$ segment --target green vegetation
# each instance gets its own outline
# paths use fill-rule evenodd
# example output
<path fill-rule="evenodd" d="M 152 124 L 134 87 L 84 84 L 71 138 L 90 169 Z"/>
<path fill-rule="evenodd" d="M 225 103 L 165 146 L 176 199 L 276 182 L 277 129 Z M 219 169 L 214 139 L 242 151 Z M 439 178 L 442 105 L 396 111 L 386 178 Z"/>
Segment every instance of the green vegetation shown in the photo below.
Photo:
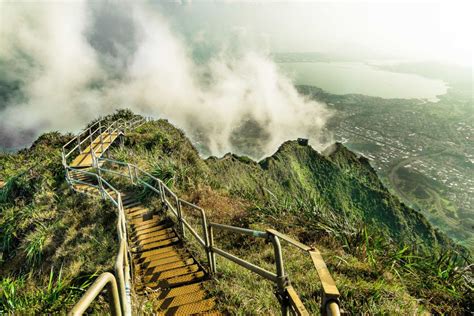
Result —
<path fill-rule="evenodd" d="M 343 307 L 350 312 L 387 313 L 418 313 L 427 312 L 459 314 L 472 309 L 472 270 L 468 266 L 470 260 L 466 250 L 457 246 L 443 234 L 433 228 L 421 214 L 403 204 L 384 187 L 366 159 L 360 158 L 338 143 L 328 150 L 324 156 L 307 146 L 300 146 L 294 141 L 284 143 L 274 155 L 258 163 L 229 153 L 221 158 L 211 157 L 203 161 L 184 134 L 165 121 L 160 120 L 146 124 L 127 138 L 124 147 L 112 150 L 111 154 L 114 158 L 135 163 L 161 177 L 182 196 L 205 209 L 211 221 L 262 230 L 273 227 L 302 241 L 320 248 L 334 276 L 342 294 Z M 272 286 L 253 274 L 219 257 L 217 280 L 208 289 L 220 299 L 223 310 L 231 313 L 278 314 L 278 305 L 272 293 Z M 285 246 L 286 268 L 298 292 L 312 312 L 318 313 L 319 289 L 316 273 L 303 253 Z M 274 269 L 271 247 L 260 241 L 241 236 L 225 235 L 216 237 L 217 244 L 224 249 L 268 269 Z"/>
<path fill-rule="evenodd" d="M 272 227 L 320 249 L 340 290 L 342 306 L 347 312 L 378 314 L 390 313 L 410 314 L 427 312 L 457 314 L 469 313 L 473 309 L 471 260 L 467 252 L 431 226 L 421 214 L 403 204 L 384 187 L 366 159 L 358 157 L 338 143 L 323 155 L 294 141 L 285 142 L 275 154 L 258 163 L 248 158 L 229 154 L 221 158 L 210 157 L 204 161 L 183 133 L 163 119 L 148 123 L 126 136 L 124 146 L 114 146 L 108 154 L 115 159 L 131 162 L 161 178 L 181 196 L 205 209 L 210 221 L 263 230 Z M 98 199 L 84 198 L 67 188 L 60 160 L 60 148 L 70 137 L 52 133 L 42 136 L 30 149 L 14 154 L 0 156 L 0 179 L 9 180 L 0 192 L 0 242 L 2 252 L 0 302 L 0 311 L 33 313 L 65 311 L 75 302 L 95 276 L 112 268 L 116 247 L 114 208 Z M 270 284 L 256 275 L 218 257 L 218 274 L 215 282 L 209 283 L 209 290 L 219 298 L 221 310 L 234 314 L 279 314 L 279 309 Z M 283 244 L 286 269 L 298 293 L 312 313 L 319 313 L 320 285 L 310 259 L 302 252 Z M 274 269 L 272 247 L 263 241 L 220 232 L 215 238 L 219 247 L 270 270 Z M 159 202 L 145 189 L 141 198 L 153 206 Z M 184 215 L 197 225 L 197 219 L 190 212 Z M 110 179 L 115 186 L 125 185 L 115 179 Z M 100 300 L 96 308 L 103 308 Z"/>
<path fill-rule="evenodd" d="M 6 180 L 6 185 L 0 191 L 0 284 L 0 313 L 25 313 L 29 314 L 63 312 L 68 309 L 76 302 L 98 273 L 107 270 L 112 270 L 116 250 L 115 215 L 114 208 L 98 199 L 85 199 L 68 188 L 64 178 L 64 173 L 60 157 L 60 148 L 70 138 L 56 133 L 50 133 L 42 136 L 28 149 L 23 150 L 16 154 L 0 154 L 0 179 Z"/>
<path fill-rule="evenodd" d="M 474 251 L 474 232 L 472 228 L 474 223 L 474 142 L 474 105 L 472 95 L 472 71 L 469 69 L 422 64 L 403 64 L 396 66 L 390 66 L 389 70 L 415 73 L 432 78 L 442 79 L 450 84 L 447 94 L 438 97 L 438 102 L 415 99 L 385 99 L 361 95 L 333 95 L 313 86 L 298 86 L 299 92 L 310 98 L 324 102 L 336 112 L 329 122 L 328 129 L 337 141 L 343 142 L 350 149 L 368 157 L 384 183 L 409 206 L 420 210 L 433 225 L 470 250 Z"/>

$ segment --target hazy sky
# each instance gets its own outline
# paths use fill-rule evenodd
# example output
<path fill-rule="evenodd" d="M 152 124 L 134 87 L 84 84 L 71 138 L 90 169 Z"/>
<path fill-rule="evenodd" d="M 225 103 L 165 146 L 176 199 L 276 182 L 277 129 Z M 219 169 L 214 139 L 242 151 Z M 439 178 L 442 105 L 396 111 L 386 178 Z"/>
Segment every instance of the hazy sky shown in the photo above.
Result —
<path fill-rule="evenodd" d="M 273 52 L 323 52 L 367 59 L 399 59 L 438 60 L 467 64 L 472 64 L 472 4 L 468 2 L 374 3 L 350 2 L 339 3 L 307 2 L 242 2 L 230 1 L 173 3 L 162 1 L 98 1 L 92 0 L 7 2 L 0 0 L 0 147 L 14 147 L 27 145 L 41 133 L 50 130 L 70 131 L 80 129 L 90 120 L 119 108 L 128 107 L 139 113 L 167 118 L 183 129 L 212 154 L 219 155 L 229 151 L 248 154 L 258 158 L 275 150 L 282 141 L 299 137 L 309 137 L 315 146 L 322 148 L 331 138 L 325 134 L 325 124 L 334 113 L 324 104 L 307 99 L 298 94 L 290 78 L 281 72 L 268 53 Z M 255 144 L 255 148 L 249 148 L 246 143 Z M 208 58 L 196 58 L 200 54 Z"/>
<path fill-rule="evenodd" d="M 411 59 L 427 61 L 434 60 L 466 65 L 472 65 L 474 26 L 472 15 L 474 11 L 474 1 L 374 1 L 370 2 L 356 1 L 334 1 L 330 2 L 316 1 L 278 1 L 209 1 L 179 2 L 175 4 L 156 2 L 161 11 L 170 19 L 175 29 L 181 32 L 190 40 L 199 41 L 221 45 L 231 45 L 235 39 L 273 52 L 310 51 L 344 54 L 357 57 L 376 58 Z"/>

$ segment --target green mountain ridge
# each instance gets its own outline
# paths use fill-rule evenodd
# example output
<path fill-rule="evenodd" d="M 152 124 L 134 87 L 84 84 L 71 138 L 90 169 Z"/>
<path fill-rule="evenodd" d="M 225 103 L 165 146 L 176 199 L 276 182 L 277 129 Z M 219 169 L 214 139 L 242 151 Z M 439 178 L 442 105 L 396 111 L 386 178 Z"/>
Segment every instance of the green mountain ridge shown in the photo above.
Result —
<path fill-rule="evenodd" d="M 342 308 L 353 313 L 421 313 L 425 312 L 461 314 L 472 309 L 472 269 L 468 268 L 471 259 L 468 253 L 430 225 L 420 213 L 407 207 L 385 188 L 367 159 L 356 155 L 341 144 L 335 144 L 322 153 L 293 141 L 284 142 L 273 155 L 257 162 L 247 157 L 228 154 L 221 158 L 211 157 L 203 159 L 185 134 L 164 119 L 150 122 L 126 136 L 123 146 L 115 145 L 109 153 L 112 158 L 136 164 L 164 181 L 182 197 L 204 208 L 211 221 L 258 229 L 273 227 L 321 250 L 341 292 Z M 0 154 L 0 179 L 7 183 L 0 191 L 0 235 L 2 258 L 0 265 L 1 276 L 0 311 L 47 312 L 65 311 L 78 299 L 89 279 L 110 267 L 114 251 L 110 251 L 115 239 L 113 213 L 99 198 L 83 198 L 69 189 L 65 182 L 59 154 L 61 146 L 71 137 L 53 133 L 42 135 L 31 147 L 14 154 Z M 270 314 L 279 312 L 270 285 L 265 283 L 255 284 L 256 276 L 221 262 L 215 288 L 211 289 L 221 301 L 222 311 L 227 313 Z M 285 249 L 292 281 L 311 312 L 318 313 L 318 289 L 316 276 L 309 274 L 305 261 Z M 223 247 L 257 264 L 268 265 L 264 245 L 229 241 Z M 60 270 L 60 287 L 56 276 L 56 287 L 48 286 L 49 272 Z M 133 115 L 126 111 L 118 111 L 111 119 Z M 19 294 L 16 300 L 12 299 L 12 287 Z M 100 311 L 105 307 L 99 302 L 95 308 Z M 58 289 L 53 293 L 48 292 L 52 288 Z"/>

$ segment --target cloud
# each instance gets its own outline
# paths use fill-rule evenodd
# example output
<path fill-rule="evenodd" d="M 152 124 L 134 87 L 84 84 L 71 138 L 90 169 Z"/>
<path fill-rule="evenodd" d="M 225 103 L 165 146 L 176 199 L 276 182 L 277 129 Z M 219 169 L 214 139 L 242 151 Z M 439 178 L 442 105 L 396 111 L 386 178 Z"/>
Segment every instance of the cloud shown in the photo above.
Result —
<path fill-rule="evenodd" d="M 33 131 L 37 134 L 49 130 L 74 131 L 96 116 L 108 113 L 115 109 L 126 107 L 141 113 L 169 119 L 188 133 L 204 154 L 220 155 L 230 151 L 259 158 L 275 150 L 283 140 L 304 136 L 313 139 L 316 146 L 321 138 L 325 124 L 331 113 L 323 104 L 308 100 L 299 95 L 289 79 L 282 75 L 275 64 L 261 51 L 249 47 L 241 40 L 221 49 L 204 63 L 197 63 L 191 56 L 192 45 L 171 29 L 170 24 L 158 11 L 144 4 L 82 3 L 54 4 L 2 4 L 2 25 L 0 41 L 0 86 L 16 81 L 18 89 L 10 91 L 3 98 L 3 111 L 0 104 L 0 145 L 10 143 L 22 131 Z M 25 142 L 24 136 L 18 142 Z"/>

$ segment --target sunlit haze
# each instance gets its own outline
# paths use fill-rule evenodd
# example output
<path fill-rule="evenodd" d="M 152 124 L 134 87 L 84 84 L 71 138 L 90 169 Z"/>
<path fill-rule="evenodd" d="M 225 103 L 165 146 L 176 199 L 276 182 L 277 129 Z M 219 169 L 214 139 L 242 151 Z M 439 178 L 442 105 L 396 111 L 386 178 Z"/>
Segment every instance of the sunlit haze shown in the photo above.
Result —
<path fill-rule="evenodd" d="M 448 62 L 465 65 L 472 65 L 474 29 L 472 14 L 474 10 L 474 1 L 445 1 L 343 1 L 339 2 L 307 1 L 284 2 L 262 1 L 254 3 L 237 1 L 205 3 L 196 1 L 182 5 L 170 4 L 160 5 L 169 10 L 169 18 L 175 22 L 175 27 L 182 30 L 195 41 L 204 40 L 219 44 L 229 41 L 229 35 L 245 39 L 247 43 L 278 52 L 297 51 L 315 51 L 354 57 L 385 58 Z"/>

